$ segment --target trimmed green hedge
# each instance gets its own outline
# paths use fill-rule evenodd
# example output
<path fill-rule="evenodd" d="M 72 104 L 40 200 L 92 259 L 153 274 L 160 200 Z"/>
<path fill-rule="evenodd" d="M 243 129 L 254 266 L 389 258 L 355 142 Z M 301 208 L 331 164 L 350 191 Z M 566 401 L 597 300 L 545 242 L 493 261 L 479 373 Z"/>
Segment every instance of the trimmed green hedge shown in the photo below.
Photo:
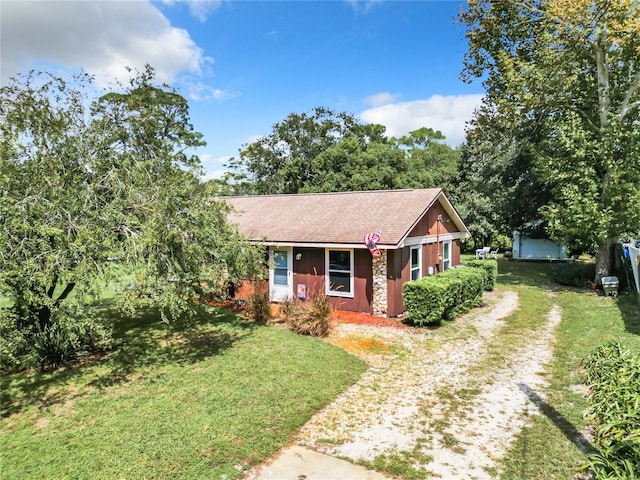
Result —
<path fill-rule="evenodd" d="M 465 263 L 464 265 L 468 267 L 476 268 L 480 268 L 484 270 L 487 274 L 486 282 L 484 288 L 487 291 L 491 291 L 495 286 L 497 280 L 498 272 L 498 262 L 495 260 L 490 260 L 472 260 Z"/>
<path fill-rule="evenodd" d="M 409 320 L 420 326 L 430 323 L 439 322 L 443 320 L 451 320 L 481 303 L 483 291 L 488 283 L 486 270 L 482 268 L 463 268 L 448 269 L 439 274 L 408 282 L 403 285 L 403 294 L 405 306 L 407 307 Z"/>

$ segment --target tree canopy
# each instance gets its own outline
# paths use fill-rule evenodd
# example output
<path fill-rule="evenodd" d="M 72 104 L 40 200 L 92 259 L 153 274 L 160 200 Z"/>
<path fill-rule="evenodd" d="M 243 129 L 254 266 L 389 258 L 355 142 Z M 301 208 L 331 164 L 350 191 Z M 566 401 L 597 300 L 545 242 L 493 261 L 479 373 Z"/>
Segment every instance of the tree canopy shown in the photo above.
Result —
<path fill-rule="evenodd" d="M 240 157 L 230 162 L 231 174 L 215 186 L 223 194 L 253 193 L 262 194 L 377 190 L 381 189 L 451 187 L 456 174 L 460 152 L 441 142 L 446 138 L 441 133 L 428 128 L 418 129 L 399 139 L 385 137 L 385 126 L 373 124 L 362 124 L 351 114 L 344 112 L 337 113 L 324 107 L 317 107 L 312 112 L 299 114 L 294 112 L 281 122 L 275 124 L 271 133 L 244 148 L 240 153 Z"/>
<path fill-rule="evenodd" d="M 318 107 L 307 113 L 292 113 L 282 121 L 275 124 L 271 133 L 246 146 L 240 153 L 240 158 L 232 160 L 229 166 L 234 171 L 233 180 L 257 194 L 296 193 L 310 188 L 316 190 L 325 180 L 318 180 L 316 176 L 328 173 L 322 170 L 325 161 L 336 164 L 328 159 L 318 162 L 317 156 L 342 142 L 347 142 L 337 149 L 352 153 L 365 151 L 370 144 L 385 143 L 384 127 L 377 125 L 364 125 L 358 122 L 353 115 L 343 112 L 336 112 L 324 107 Z"/>
<path fill-rule="evenodd" d="M 0 117 L 0 193 L 0 287 L 13 303 L 11 320 L 37 350 L 40 363 L 58 364 L 68 353 L 60 346 L 60 338 L 80 349 L 96 341 L 98 325 L 90 320 L 90 310 L 83 307 L 108 284 L 122 291 L 117 297 L 123 307 L 130 306 L 134 296 L 151 294 L 167 319 L 187 315 L 202 306 L 205 295 L 226 291 L 226 281 L 248 276 L 255 264 L 251 248 L 227 221 L 227 208 L 223 202 L 213 200 L 199 180 L 200 162 L 189 150 L 205 143 L 189 122 L 187 101 L 169 87 L 154 85 L 151 67 L 133 77 L 129 85 L 93 99 L 91 79 L 85 75 L 66 80 L 47 74 L 30 73 L 11 82 L 1 90 Z"/>
<path fill-rule="evenodd" d="M 598 1 L 594 0 L 541 0 L 497 2 L 473 1 L 461 15 L 461 22 L 466 25 L 469 44 L 463 75 L 465 79 L 483 78 L 487 93 L 483 105 L 475 116 L 468 138 L 472 154 L 470 161 L 482 164 L 479 172 L 487 178 L 495 171 L 504 179 L 513 178 L 505 186 L 511 199 L 525 218 L 535 214 L 526 202 L 534 205 L 538 218 L 546 221 L 548 231 L 554 238 L 565 239 L 571 246 L 598 254 L 597 275 L 602 276 L 608 272 L 610 246 L 619 239 L 635 234 L 640 230 L 640 81 L 640 6 L 633 0 Z"/>
<path fill-rule="evenodd" d="M 399 184 L 404 188 L 442 188 L 451 192 L 456 187 L 460 156 L 460 149 L 454 149 L 443 142 L 447 138 L 440 132 L 423 126 L 396 140 L 397 145 L 405 152 L 406 162 L 406 167 L 401 173 Z"/>

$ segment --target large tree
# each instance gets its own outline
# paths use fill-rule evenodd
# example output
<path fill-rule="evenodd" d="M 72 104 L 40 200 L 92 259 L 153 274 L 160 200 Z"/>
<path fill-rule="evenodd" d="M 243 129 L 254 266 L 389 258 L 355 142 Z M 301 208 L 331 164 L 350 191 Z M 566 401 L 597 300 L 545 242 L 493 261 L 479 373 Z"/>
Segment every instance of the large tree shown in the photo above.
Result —
<path fill-rule="evenodd" d="M 274 125 L 271 133 L 246 146 L 240 153 L 240 158 L 232 160 L 229 166 L 233 171 L 230 180 L 237 185 L 242 193 L 272 194 L 281 193 L 297 193 L 303 191 L 326 191 L 334 182 L 328 169 L 340 164 L 344 170 L 340 175 L 348 173 L 350 158 L 355 157 L 355 163 L 367 163 L 366 155 L 371 156 L 376 149 L 372 145 L 387 143 L 383 126 L 362 124 L 352 115 L 345 112 L 337 112 L 323 107 L 319 107 L 308 113 L 293 113 Z M 373 184 L 388 187 L 385 179 L 373 179 Z M 326 158 L 317 159 L 322 153 Z M 357 173 L 355 169 L 350 169 L 351 173 Z M 354 184 L 362 183 L 355 179 Z"/>
<path fill-rule="evenodd" d="M 311 192 L 322 192 L 384 190 L 398 188 L 400 184 L 400 175 L 406 166 L 403 152 L 390 143 L 384 142 L 363 143 L 352 137 L 341 140 L 336 144 L 327 148 L 312 159 L 311 164 L 313 175 L 300 189 L 300 193 Z"/>
<path fill-rule="evenodd" d="M 447 138 L 440 132 L 426 127 L 412 131 L 407 135 L 395 140 L 405 153 L 406 159 L 406 167 L 399 182 L 402 188 L 444 188 L 448 193 L 452 191 L 455 186 L 461 152 L 443 142 Z"/>
<path fill-rule="evenodd" d="M 127 288 L 117 297 L 125 307 L 133 296 L 143 293 L 152 295 L 167 318 L 187 315 L 203 305 L 205 294 L 224 292 L 227 280 L 247 276 L 255 264 L 250 247 L 226 221 L 227 207 L 221 202 L 212 201 L 199 179 L 200 160 L 188 151 L 205 143 L 189 122 L 188 102 L 169 87 L 154 85 L 151 67 L 134 76 L 129 86 L 91 101 L 94 89 L 86 75 L 69 81 L 47 74 L 30 74 L 13 81 L 1 89 L 0 124 L 0 288 L 12 298 L 14 326 L 39 347 L 40 363 L 56 364 L 66 359 L 68 347 L 62 348 L 60 338 L 80 348 L 83 340 L 94 338 L 92 322 L 77 323 L 82 318 L 88 318 L 89 310 L 83 307 L 106 283 Z"/>
<path fill-rule="evenodd" d="M 476 114 L 469 139 L 475 145 L 492 143 L 495 157 L 510 155 L 512 160 L 524 157 L 523 168 L 515 161 L 516 173 L 529 172 L 534 190 L 545 189 L 536 206 L 552 237 L 566 239 L 571 244 L 597 253 L 597 278 L 608 273 L 611 247 L 617 240 L 637 233 L 640 228 L 640 6 L 634 0 L 529 0 L 493 2 L 482 0 L 470 2 L 468 9 L 461 13 L 461 19 L 468 29 L 469 50 L 466 55 L 464 75 L 466 79 L 483 78 L 487 93 L 483 105 Z"/>

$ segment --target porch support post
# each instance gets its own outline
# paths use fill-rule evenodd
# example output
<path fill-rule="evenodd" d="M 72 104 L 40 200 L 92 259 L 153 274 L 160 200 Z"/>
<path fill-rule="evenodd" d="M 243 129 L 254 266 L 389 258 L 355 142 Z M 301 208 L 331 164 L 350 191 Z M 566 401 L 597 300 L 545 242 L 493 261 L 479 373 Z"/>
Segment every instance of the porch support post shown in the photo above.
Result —
<path fill-rule="evenodd" d="M 387 250 L 381 250 L 381 256 L 378 258 L 372 256 L 372 265 L 373 279 L 372 283 L 373 287 L 373 314 L 382 317 L 387 317 Z"/>

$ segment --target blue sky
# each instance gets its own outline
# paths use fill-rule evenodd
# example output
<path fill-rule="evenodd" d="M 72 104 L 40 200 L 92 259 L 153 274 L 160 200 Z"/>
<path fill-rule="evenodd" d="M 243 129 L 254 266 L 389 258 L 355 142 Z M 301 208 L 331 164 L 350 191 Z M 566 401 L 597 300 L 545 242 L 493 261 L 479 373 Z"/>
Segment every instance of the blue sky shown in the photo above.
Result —
<path fill-rule="evenodd" d="M 38 67 L 64 71 L 84 70 L 95 75 L 98 86 L 104 86 L 114 78 L 125 78 L 124 66 L 141 67 L 147 62 L 156 68 L 159 79 L 175 86 L 190 102 L 192 122 L 209 144 L 198 152 L 210 178 L 221 175 L 228 157 L 237 156 L 241 146 L 271 132 L 272 125 L 293 112 L 302 113 L 320 105 L 354 114 L 363 121 L 385 124 L 389 136 L 398 136 L 423 126 L 443 131 L 452 146 L 463 141 L 464 127 L 483 92 L 480 82 L 468 85 L 459 80 L 466 44 L 463 30 L 454 18 L 465 2 L 455 1 L 208 1 L 43 1 L 37 2 L 4 0 L 0 3 L 2 82 L 15 73 Z"/>

